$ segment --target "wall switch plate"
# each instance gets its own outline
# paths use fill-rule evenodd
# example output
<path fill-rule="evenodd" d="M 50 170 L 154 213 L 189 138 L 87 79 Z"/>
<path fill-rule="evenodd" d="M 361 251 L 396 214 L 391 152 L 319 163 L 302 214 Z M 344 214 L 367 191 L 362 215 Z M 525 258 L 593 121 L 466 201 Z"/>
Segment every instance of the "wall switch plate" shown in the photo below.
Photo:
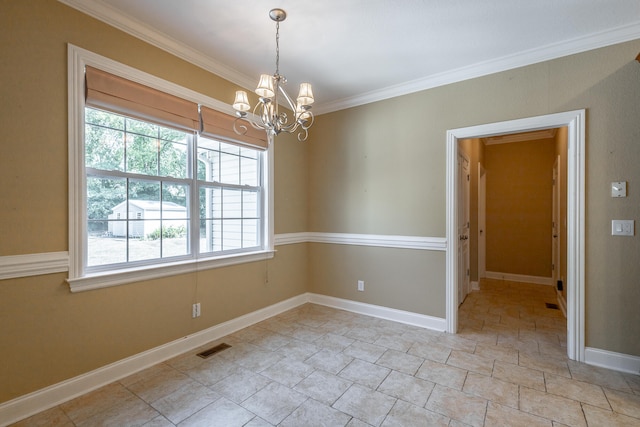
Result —
<path fill-rule="evenodd" d="M 612 182 L 611 185 L 611 197 L 617 197 L 615 198 L 625 197 L 627 196 L 626 187 L 626 181 L 622 182 Z"/>
<path fill-rule="evenodd" d="M 633 236 L 635 227 L 634 220 L 612 220 L 612 235 L 617 236 Z"/>
<path fill-rule="evenodd" d="M 358 280 L 357 289 L 359 291 L 364 291 L 364 281 L 362 280 Z"/>

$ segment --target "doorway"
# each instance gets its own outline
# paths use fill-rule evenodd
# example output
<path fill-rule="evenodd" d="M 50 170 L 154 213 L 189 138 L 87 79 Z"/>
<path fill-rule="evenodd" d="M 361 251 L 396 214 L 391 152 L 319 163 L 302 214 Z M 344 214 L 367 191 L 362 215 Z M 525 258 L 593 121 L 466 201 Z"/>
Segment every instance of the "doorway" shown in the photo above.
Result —
<path fill-rule="evenodd" d="M 447 213 L 446 290 L 446 311 L 447 333 L 457 333 L 459 296 L 458 284 L 459 276 L 458 254 L 460 249 L 460 243 L 458 238 L 459 210 L 457 194 L 460 190 L 458 163 L 459 154 L 458 141 L 462 139 L 482 138 L 515 133 L 527 132 L 566 126 L 568 130 L 567 141 L 567 252 L 567 354 L 570 359 L 584 362 L 584 254 L 585 226 L 584 222 L 585 202 L 584 180 L 585 160 L 584 152 L 585 142 L 585 110 L 567 112 L 456 129 L 447 131 L 446 209 Z"/>

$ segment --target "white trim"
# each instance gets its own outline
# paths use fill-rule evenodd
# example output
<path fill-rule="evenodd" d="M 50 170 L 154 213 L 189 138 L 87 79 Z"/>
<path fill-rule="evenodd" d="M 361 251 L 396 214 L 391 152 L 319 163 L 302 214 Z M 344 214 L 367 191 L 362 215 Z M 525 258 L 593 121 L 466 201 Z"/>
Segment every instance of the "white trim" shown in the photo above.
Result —
<path fill-rule="evenodd" d="M 71 278 L 67 279 L 70 289 L 72 293 L 98 289 L 165 277 L 188 273 L 203 270 L 223 267 L 251 262 L 260 261 L 273 258 L 275 252 L 270 250 L 248 253 L 236 254 L 223 257 L 218 257 L 209 259 L 203 258 L 194 259 L 180 262 L 163 264 L 140 268 L 99 273 L 86 275 L 78 278 Z"/>
<path fill-rule="evenodd" d="M 478 281 L 472 281 L 471 284 L 471 289 L 472 291 L 476 291 L 480 290 L 480 285 Z"/>
<path fill-rule="evenodd" d="M 509 273 L 496 272 L 486 271 L 485 277 L 489 279 L 505 280 L 509 281 L 530 283 L 551 286 L 553 286 L 553 278 L 551 277 L 533 276 L 517 274 Z"/>
<path fill-rule="evenodd" d="M 613 352 L 600 349 L 587 347 L 585 350 L 585 363 L 592 365 L 627 373 L 638 375 L 640 374 L 640 357 L 636 356 Z"/>
<path fill-rule="evenodd" d="M 437 237 L 400 236 L 396 235 L 381 235 L 359 234 L 335 233 L 320 233 L 312 232 L 308 234 L 308 241 L 315 243 L 326 243 L 365 246 L 371 246 L 393 248 L 416 249 L 425 250 L 446 251 L 446 239 Z"/>
<path fill-rule="evenodd" d="M 426 250 L 442 251 L 446 251 L 446 239 L 438 237 L 389 235 L 360 234 L 338 233 L 306 232 L 288 233 L 276 235 L 276 245 L 281 245 L 303 243 L 319 243 L 366 246 Z"/>
<path fill-rule="evenodd" d="M 68 271 L 69 259 L 69 253 L 65 251 L 63 252 L 53 252 L 32 254 L 3 256 L 0 257 L 0 280 L 14 278 L 48 274 Z"/>
<path fill-rule="evenodd" d="M 89 0 L 58 0 L 62 3 L 99 20 L 147 43 L 219 76 L 229 81 L 246 88 L 253 88 L 256 79 L 243 74 L 236 70 L 192 48 L 169 37 L 157 30 L 138 20 L 132 19 L 104 2 Z"/>
<path fill-rule="evenodd" d="M 0 404 L 0 425 L 5 426 L 23 419 L 140 371 L 154 365 L 175 357 L 262 321 L 308 302 L 425 328 L 441 331 L 445 330 L 445 319 L 374 305 L 311 293 L 305 293 L 184 337 L 64 381 Z"/>
<path fill-rule="evenodd" d="M 474 64 L 432 75 L 354 96 L 313 106 L 317 116 L 318 115 L 392 98 L 425 90 L 526 66 L 571 55 L 640 38 L 640 23 L 630 24 L 572 40 L 561 42 Z"/>
<path fill-rule="evenodd" d="M 391 308 L 339 298 L 317 294 L 308 293 L 308 302 L 361 314 L 402 323 L 420 327 L 438 331 L 445 331 L 446 327 L 446 323 L 445 319 L 435 317 Z"/>
<path fill-rule="evenodd" d="M 557 298 L 558 304 L 565 318 L 567 318 L 567 307 L 566 300 L 561 291 L 556 290 L 557 294 Z"/>
<path fill-rule="evenodd" d="M 184 337 L 78 376 L 4 403 L 0 405 L 0 423 L 10 424 L 50 408 L 164 361 L 226 336 L 237 331 L 296 307 L 307 302 L 309 297 L 305 294 L 297 296 Z"/>
<path fill-rule="evenodd" d="M 330 233 L 301 232 L 297 233 L 285 233 L 275 235 L 269 250 L 212 259 L 203 258 L 122 271 L 118 273 L 98 273 L 68 280 L 72 292 L 83 291 L 192 272 L 198 270 L 216 268 L 273 258 L 274 246 L 303 243 L 325 243 L 364 246 L 442 251 L 446 251 L 446 239 L 437 237 L 428 237 Z M 0 256 L 0 280 L 69 271 L 71 261 L 68 251 L 22 255 Z M 273 216 L 273 205 L 271 201 L 268 215 Z M 272 174 L 272 155 L 268 162 Z M 266 196 L 272 199 L 273 193 Z M 268 223 L 273 227 L 273 220 Z"/>
<path fill-rule="evenodd" d="M 446 224 L 447 240 L 446 271 L 446 308 L 447 332 L 453 333 L 457 331 L 457 239 L 456 181 L 457 169 L 457 139 L 478 138 L 557 127 L 568 126 L 567 221 L 567 352 L 570 359 L 584 362 L 585 338 L 585 130 L 586 110 L 577 110 L 567 112 L 456 129 L 447 131 L 446 152 L 447 169 L 446 176 Z"/>
<path fill-rule="evenodd" d="M 314 105 L 314 110 L 316 115 L 332 112 L 399 96 L 525 66 L 640 38 L 640 22 L 626 25 L 578 38 L 548 45 L 507 56 L 451 70 L 346 98 Z M 254 79 L 192 48 L 169 37 L 161 32 L 127 16 L 105 3 L 93 0 L 58 0 L 65 4 L 135 37 L 243 87 L 252 90 L 255 85 Z"/>
<path fill-rule="evenodd" d="M 279 234 L 275 235 L 275 246 L 281 245 L 296 244 L 301 243 L 305 243 L 309 242 L 309 233 L 303 232 L 297 233 L 287 233 Z"/>

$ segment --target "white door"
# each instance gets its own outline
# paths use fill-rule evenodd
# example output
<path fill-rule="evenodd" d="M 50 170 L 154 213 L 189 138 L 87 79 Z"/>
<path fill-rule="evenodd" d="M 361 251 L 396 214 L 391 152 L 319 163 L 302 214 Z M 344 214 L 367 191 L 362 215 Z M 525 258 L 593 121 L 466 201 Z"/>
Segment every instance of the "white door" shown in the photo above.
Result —
<path fill-rule="evenodd" d="M 561 219 L 560 208 L 560 189 L 559 174 L 560 160 L 558 155 L 553 165 L 552 206 L 552 273 L 553 283 L 555 284 L 560 278 L 560 261 L 561 252 L 560 248 L 561 240 L 560 233 L 561 227 L 559 223 Z"/>
<path fill-rule="evenodd" d="M 478 280 L 482 278 L 486 277 L 486 173 L 484 167 L 478 162 L 478 244 Z"/>
<path fill-rule="evenodd" d="M 458 155 L 458 226 L 458 283 L 458 305 L 462 304 L 466 296 L 470 291 L 470 272 L 469 268 L 470 264 L 469 238 L 470 212 L 469 208 L 470 200 L 470 164 L 468 158 L 461 150 Z"/>

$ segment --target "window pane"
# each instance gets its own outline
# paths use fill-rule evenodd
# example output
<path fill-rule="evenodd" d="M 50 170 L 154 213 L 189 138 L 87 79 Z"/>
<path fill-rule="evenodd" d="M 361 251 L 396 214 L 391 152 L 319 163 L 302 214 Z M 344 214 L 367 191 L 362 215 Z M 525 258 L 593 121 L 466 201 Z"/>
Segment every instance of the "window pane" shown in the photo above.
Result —
<path fill-rule="evenodd" d="M 243 248 L 255 247 L 259 245 L 259 225 L 257 219 L 248 219 L 243 221 L 243 240 L 242 244 Z"/>
<path fill-rule="evenodd" d="M 222 238 L 223 250 L 229 250 L 240 249 L 242 246 L 242 220 L 236 219 L 238 220 L 224 220 L 222 223 Z"/>
<path fill-rule="evenodd" d="M 156 138 L 158 137 L 159 130 L 159 126 L 154 124 L 133 119 L 127 117 L 125 123 L 127 132 L 131 133 L 135 133 L 140 135 L 144 135 Z"/>
<path fill-rule="evenodd" d="M 85 158 L 86 166 L 98 169 L 124 171 L 125 135 L 123 131 L 87 124 L 85 127 Z"/>
<path fill-rule="evenodd" d="M 102 265 L 126 262 L 127 251 L 126 244 L 127 246 L 126 236 L 117 237 L 109 232 L 105 232 L 101 235 L 93 234 L 89 234 L 87 242 L 87 266 L 98 266 Z M 123 225 L 126 227 L 126 221 L 105 221 L 102 227 L 106 230 L 112 230 Z"/>
<path fill-rule="evenodd" d="M 128 133 L 126 137 L 126 172 L 150 175 L 158 175 L 158 139 Z"/>
<path fill-rule="evenodd" d="M 188 204 L 189 186 L 185 185 L 169 184 L 163 184 L 162 189 L 162 195 L 163 199 L 162 208 L 162 258 L 166 257 L 190 254 L 189 248 L 189 226 L 188 225 L 190 216 L 188 212 Z"/>
<path fill-rule="evenodd" d="M 241 156 L 253 159 L 258 159 L 259 154 L 258 150 L 242 147 L 240 149 L 240 154 Z"/>
<path fill-rule="evenodd" d="M 188 238 L 188 220 L 170 219 L 167 220 L 163 219 L 162 224 L 162 235 L 161 239 L 162 247 L 162 256 L 163 258 L 175 256 L 186 255 L 189 253 Z"/>
<path fill-rule="evenodd" d="M 241 185 L 258 186 L 258 163 L 257 159 L 254 159 L 245 157 L 241 157 L 241 170 L 240 183 Z"/>
<path fill-rule="evenodd" d="M 160 239 L 145 238 L 139 237 L 145 234 L 145 228 L 149 227 L 146 220 L 135 220 L 129 223 L 129 231 L 130 231 L 128 240 L 129 250 L 129 261 L 137 261 L 155 259 L 160 258 L 160 253 L 161 243 Z"/>
<path fill-rule="evenodd" d="M 220 151 L 224 153 L 229 154 L 236 156 L 239 156 L 240 152 L 240 147 L 236 145 L 224 143 L 225 142 L 220 142 Z"/>
<path fill-rule="evenodd" d="M 220 182 L 227 184 L 240 184 L 239 174 L 240 172 L 240 160 L 239 156 L 221 152 L 220 157 Z"/>
<path fill-rule="evenodd" d="M 258 197 L 258 193 L 254 191 L 248 191 L 244 190 L 242 194 L 242 218 L 259 218 L 259 210 Z"/>
<path fill-rule="evenodd" d="M 242 190 L 230 189 L 223 189 L 223 197 L 222 201 L 223 205 L 223 218 L 242 218 Z"/>
<path fill-rule="evenodd" d="M 178 178 L 187 178 L 188 176 L 187 146 L 185 137 L 183 142 L 178 142 L 160 141 L 160 175 Z"/>
<path fill-rule="evenodd" d="M 162 219 L 172 219 L 177 218 L 184 219 L 188 219 L 188 203 L 189 185 L 169 184 L 163 183 L 162 188 L 162 196 L 163 204 L 162 208 L 163 212 Z"/>
<path fill-rule="evenodd" d="M 135 209 L 135 212 L 141 212 L 148 207 L 153 209 L 158 212 L 157 217 L 159 220 L 160 185 L 159 181 L 129 179 L 128 192 L 130 204 L 134 204 L 139 207 Z M 135 218 L 135 214 L 130 216 L 130 218 Z"/>
<path fill-rule="evenodd" d="M 200 223 L 200 244 L 199 249 L 201 253 L 220 251 L 222 250 L 222 220 L 202 220 Z"/>
<path fill-rule="evenodd" d="M 219 181 L 219 151 L 215 151 L 207 148 L 198 148 L 198 180 L 205 180 L 210 182 Z"/>
<path fill-rule="evenodd" d="M 85 108 L 85 121 L 88 123 L 98 125 L 104 127 L 121 130 L 124 130 L 124 125 L 125 119 L 123 116 L 103 111 L 90 108 Z"/>
<path fill-rule="evenodd" d="M 186 138 L 185 140 L 186 133 L 181 131 L 163 127 L 159 127 L 159 138 L 163 140 L 169 141 L 186 143 Z"/>
<path fill-rule="evenodd" d="M 210 182 L 219 181 L 219 156 L 220 144 L 218 141 L 197 136 L 198 170 L 197 172 L 199 180 L 205 180 Z"/>
<path fill-rule="evenodd" d="M 99 227 L 90 225 L 92 220 L 99 220 L 116 219 L 111 215 L 116 212 L 114 209 L 126 200 L 126 179 L 122 178 L 93 176 L 87 176 L 87 218 L 89 221 L 89 232 L 91 235 L 93 231 L 105 231 Z"/>

